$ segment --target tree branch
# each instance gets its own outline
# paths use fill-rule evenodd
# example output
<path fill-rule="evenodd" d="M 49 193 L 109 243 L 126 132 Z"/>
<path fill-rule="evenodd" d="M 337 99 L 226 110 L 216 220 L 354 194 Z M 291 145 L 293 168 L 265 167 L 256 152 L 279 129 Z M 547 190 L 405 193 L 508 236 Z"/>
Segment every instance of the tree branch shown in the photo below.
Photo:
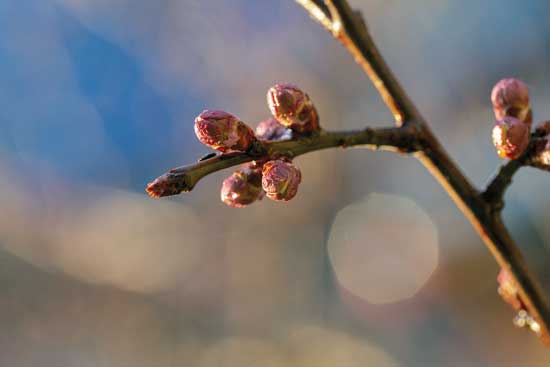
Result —
<path fill-rule="evenodd" d="M 416 129 L 411 127 L 393 128 L 367 128 L 359 131 L 329 132 L 322 131 L 313 135 L 291 140 L 272 142 L 260 142 L 260 146 L 245 153 L 233 153 L 218 155 L 212 158 L 202 160 L 197 163 L 173 169 L 159 177 L 147 186 L 147 192 L 154 197 L 161 197 L 174 195 L 192 190 L 198 181 L 205 176 L 220 170 L 255 160 L 260 161 L 281 157 L 293 158 L 303 154 L 319 150 L 338 147 L 364 147 L 375 149 L 391 150 L 406 153 L 417 152 L 419 148 Z"/>
<path fill-rule="evenodd" d="M 541 339 L 546 343 L 550 343 L 550 309 L 535 278 L 529 270 L 519 248 L 502 222 L 499 211 L 493 211 L 493 203 L 477 190 L 463 174 L 444 149 L 399 83 L 377 49 L 363 20 L 351 8 L 346 0 L 324 0 L 331 13 L 332 22 L 320 22 L 324 27 L 346 47 L 371 80 L 395 118 L 397 125 L 412 124 L 417 126 L 419 133 L 418 137 L 421 148 L 416 154 L 417 157 L 439 182 L 470 221 L 501 267 L 509 272 L 513 280 L 518 286 L 518 292 L 529 313 L 539 323 Z M 519 169 L 518 163 L 512 163 L 503 169 L 503 178 Z M 297 0 L 300 4 L 304 5 L 304 1 Z M 533 166 L 541 163 L 531 162 Z M 306 10 L 311 11 L 306 5 Z"/>
<path fill-rule="evenodd" d="M 518 287 L 518 292 L 527 312 L 539 323 L 541 339 L 549 344 L 550 309 L 535 278 L 528 269 L 524 258 L 503 223 L 500 214 L 502 196 L 514 173 L 524 164 L 550 171 L 548 160 L 541 159 L 535 154 L 528 154 L 503 166 L 483 193 L 479 192 L 464 175 L 442 146 L 401 86 L 379 52 L 360 14 L 352 10 L 346 0 L 296 0 L 316 20 L 346 47 L 371 80 L 395 118 L 398 127 L 344 132 L 321 132 L 291 140 L 272 142 L 258 142 L 248 152 L 225 154 L 202 160 L 195 164 L 176 168 L 159 177 L 147 187 L 148 194 L 155 197 L 174 195 L 191 190 L 202 177 L 217 171 L 251 161 L 263 161 L 280 157 L 292 158 L 309 152 L 336 147 L 358 147 L 381 148 L 406 153 L 413 153 L 433 175 L 469 220 L 502 268 L 507 270 Z M 550 130 L 550 122 L 546 128 Z"/>

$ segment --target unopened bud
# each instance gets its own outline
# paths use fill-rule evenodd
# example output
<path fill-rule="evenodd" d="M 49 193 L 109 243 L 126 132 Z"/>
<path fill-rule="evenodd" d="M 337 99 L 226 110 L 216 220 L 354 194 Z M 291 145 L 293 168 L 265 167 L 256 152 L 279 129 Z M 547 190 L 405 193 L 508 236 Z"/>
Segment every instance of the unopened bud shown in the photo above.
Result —
<path fill-rule="evenodd" d="M 530 134 L 528 125 L 513 117 L 507 116 L 497 122 L 492 132 L 492 139 L 498 155 L 502 158 L 516 159 L 527 149 Z"/>
<path fill-rule="evenodd" d="M 520 80 L 512 78 L 507 78 L 499 81 L 493 88 L 491 95 L 491 99 L 496 119 L 501 120 L 506 116 L 511 116 L 517 118 L 523 122 L 530 124 L 532 119 L 532 115 L 530 111 L 529 93 L 527 85 Z"/>
<path fill-rule="evenodd" d="M 513 309 L 518 310 L 522 309 L 524 307 L 519 297 L 519 293 L 518 288 L 511 275 L 507 270 L 502 269 L 498 275 L 497 280 L 499 285 L 498 292 L 505 302 L 509 304 Z"/>
<path fill-rule="evenodd" d="M 274 118 L 270 118 L 259 123 L 257 127 L 255 132 L 258 139 L 268 141 L 273 141 L 288 140 L 292 138 L 292 130 L 287 128 Z"/>
<path fill-rule="evenodd" d="M 267 197 L 276 201 L 287 201 L 292 199 L 296 195 L 301 179 L 301 174 L 300 170 L 290 163 L 282 160 L 273 160 L 265 163 L 262 172 L 262 185 Z"/>
<path fill-rule="evenodd" d="M 280 122 L 287 127 L 298 133 L 308 133 L 319 129 L 319 118 L 316 110 L 308 95 L 301 90 L 296 85 L 285 83 L 281 83 L 274 86 L 269 89 L 267 95 L 267 101 L 272 115 Z"/>
<path fill-rule="evenodd" d="M 221 200 L 229 206 L 237 208 L 244 207 L 263 197 L 264 193 L 262 187 L 262 175 L 261 168 L 257 167 L 253 164 L 247 164 L 241 169 L 236 171 L 229 177 L 224 180 L 221 189 Z"/>
<path fill-rule="evenodd" d="M 251 128 L 244 123 L 237 117 L 227 112 L 216 110 L 204 110 L 195 120 L 195 133 L 199 140 L 204 144 L 214 149 L 222 152 L 233 151 L 246 151 L 256 139 Z"/>

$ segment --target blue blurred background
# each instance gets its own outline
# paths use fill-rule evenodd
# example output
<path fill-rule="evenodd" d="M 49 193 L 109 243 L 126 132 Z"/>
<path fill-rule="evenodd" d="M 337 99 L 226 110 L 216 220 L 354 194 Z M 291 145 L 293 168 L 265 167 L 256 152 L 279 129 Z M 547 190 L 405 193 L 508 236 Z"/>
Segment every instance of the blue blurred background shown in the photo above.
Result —
<path fill-rule="evenodd" d="M 206 177 L 191 194 L 155 201 L 144 194 L 146 184 L 169 168 L 191 162 L 210 151 L 193 136 L 193 118 L 205 108 L 234 112 L 252 126 L 269 115 L 264 94 L 274 82 L 294 82 L 308 92 L 318 107 L 324 129 L 342 129 L 392 125 L 391 116 L 352 58 L 293 1 L 241 0 L 0 0 L 0 362 L 2 366 L 414 366 L 548 366 L 550 354 L 535 337 L 512 326 L 512 313 L 496 294 L 497 266 L 472 228 L 444 192 L 415 159 L 361 150 L 323 150 L 297 159 L 304 178 L 297 197 L 286 205 L 264 200 L 244 210 L 226 208 L 219 200 L 220 183 L 229 171 Z M 362 11 L 384 56 L 448 150 L 476 185 L 482 185 L 500 163 L 489 140 L 493 119 L 489 98 L 491 86 L 502 77 L 515 76 L 529 83 L 536 122 L 550 117 L 550 3 L 546 0 L 519 1 L 503 0 L 349 0 Z M 549 176 L 529 168 L 520 172 L 507 196 L 505 219 L 546 289 L 550 290 Z"/>

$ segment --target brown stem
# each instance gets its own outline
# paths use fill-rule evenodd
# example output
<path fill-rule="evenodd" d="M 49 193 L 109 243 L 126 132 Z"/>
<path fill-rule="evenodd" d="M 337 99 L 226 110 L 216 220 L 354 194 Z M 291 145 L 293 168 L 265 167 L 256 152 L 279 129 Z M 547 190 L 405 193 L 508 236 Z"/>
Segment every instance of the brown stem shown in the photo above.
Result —
<path fill-rule="evenodd" d="M 174 195 L 192 190 L 198 181 L 205 176 L 217 171 L 255 160 L 260 161 L 283 156 L 291 158 L 313 151 L 337 147 L 364 147 L 378 149 L 392 150 L 407 153 L 416 152 L 419 148 L 415 129 L 411 127 L 393 127 L 391 128 L 367 128 L 363 130 L 339 132 L 328 132 L 322 131 L 313 135 L 285 141 L 269 142 L 262 143 L 261 147 L 254 152 L 224 154 L 200 161 L 194 164 L 173 169 L 159 177 L 147 186 L 147 192 L 154 197 L 161 197 Z"/>
<path fill-rule="evenodd" d="M 504 195 L 507 188 L 511 185 L 513 176 L 520 168 L 524 166 L 524 161 L 516 160 L 512 160 L 500 166 L 498 170 L 491 180 L 487 185 L 485 190 L 482 194 L 483 197 L 488 204 L 492 206 L 493 210 L 500 211 L 504 208 Z"/>
<path fill-rule="evenodd" d="M 482 195 L 486 202 L 490 205 L 494 211 L 501 211 L 504 206 L 504 196 L 507 189 L 511 184 L 513 176 L 524 166 L 529 166 L 549 171 L 550 167 L 539 159 L 542 143 L 543 147 L 547 140 L 541 138 L 539 133 L 536 132 L 532 134 L 530 143 L 524 154 L 520 157 L 518 159 L 512 160 L 500 166 L 498 170 L 487 185 Z"/>
<path fill-rule="evenodd" d="M 550 344 L 549 326 L 550 322 L 550 309 L 535 278 L 529 270 L 519 248 L 502 222 L 499 212 L 493 210 L 493 206 L 469 181 L 450 157 L 402 88 L 379 52 L 362 19 L 351 8 L 346 0 L 325 0 L 333 22 L 320 22 L 326 29 L 346 47 L 371 80 L 395 118 L 398 125 L 408 123 L 417 125 L 419 142 L 422 149 L 415 155 L 435 177 L 470 221 L 501 267 L 509 271 L 519 288 L 519 294 L 528 311 L 540 325 L 542 340 Z M 514 171 L 515 165 L 513 164 L 505 170 Z M 304 1 L 298 0 L 303 5 Z"/>

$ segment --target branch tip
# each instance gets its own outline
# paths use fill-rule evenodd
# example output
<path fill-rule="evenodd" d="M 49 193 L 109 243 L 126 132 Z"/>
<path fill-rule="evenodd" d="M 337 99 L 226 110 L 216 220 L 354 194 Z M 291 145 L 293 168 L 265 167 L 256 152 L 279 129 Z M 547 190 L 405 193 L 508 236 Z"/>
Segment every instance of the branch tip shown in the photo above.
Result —
<path fill-rule="evenodd" d="M 152 182 L 147 185 L 146 191 L 150 197 L 154 198 L 158 198 L 180 194 L 182 192 L 187 192 L 191 190 L 192 186 L 188 185 L 184 174 L 175 174 L 171 171 L 160 176 Z"/>

